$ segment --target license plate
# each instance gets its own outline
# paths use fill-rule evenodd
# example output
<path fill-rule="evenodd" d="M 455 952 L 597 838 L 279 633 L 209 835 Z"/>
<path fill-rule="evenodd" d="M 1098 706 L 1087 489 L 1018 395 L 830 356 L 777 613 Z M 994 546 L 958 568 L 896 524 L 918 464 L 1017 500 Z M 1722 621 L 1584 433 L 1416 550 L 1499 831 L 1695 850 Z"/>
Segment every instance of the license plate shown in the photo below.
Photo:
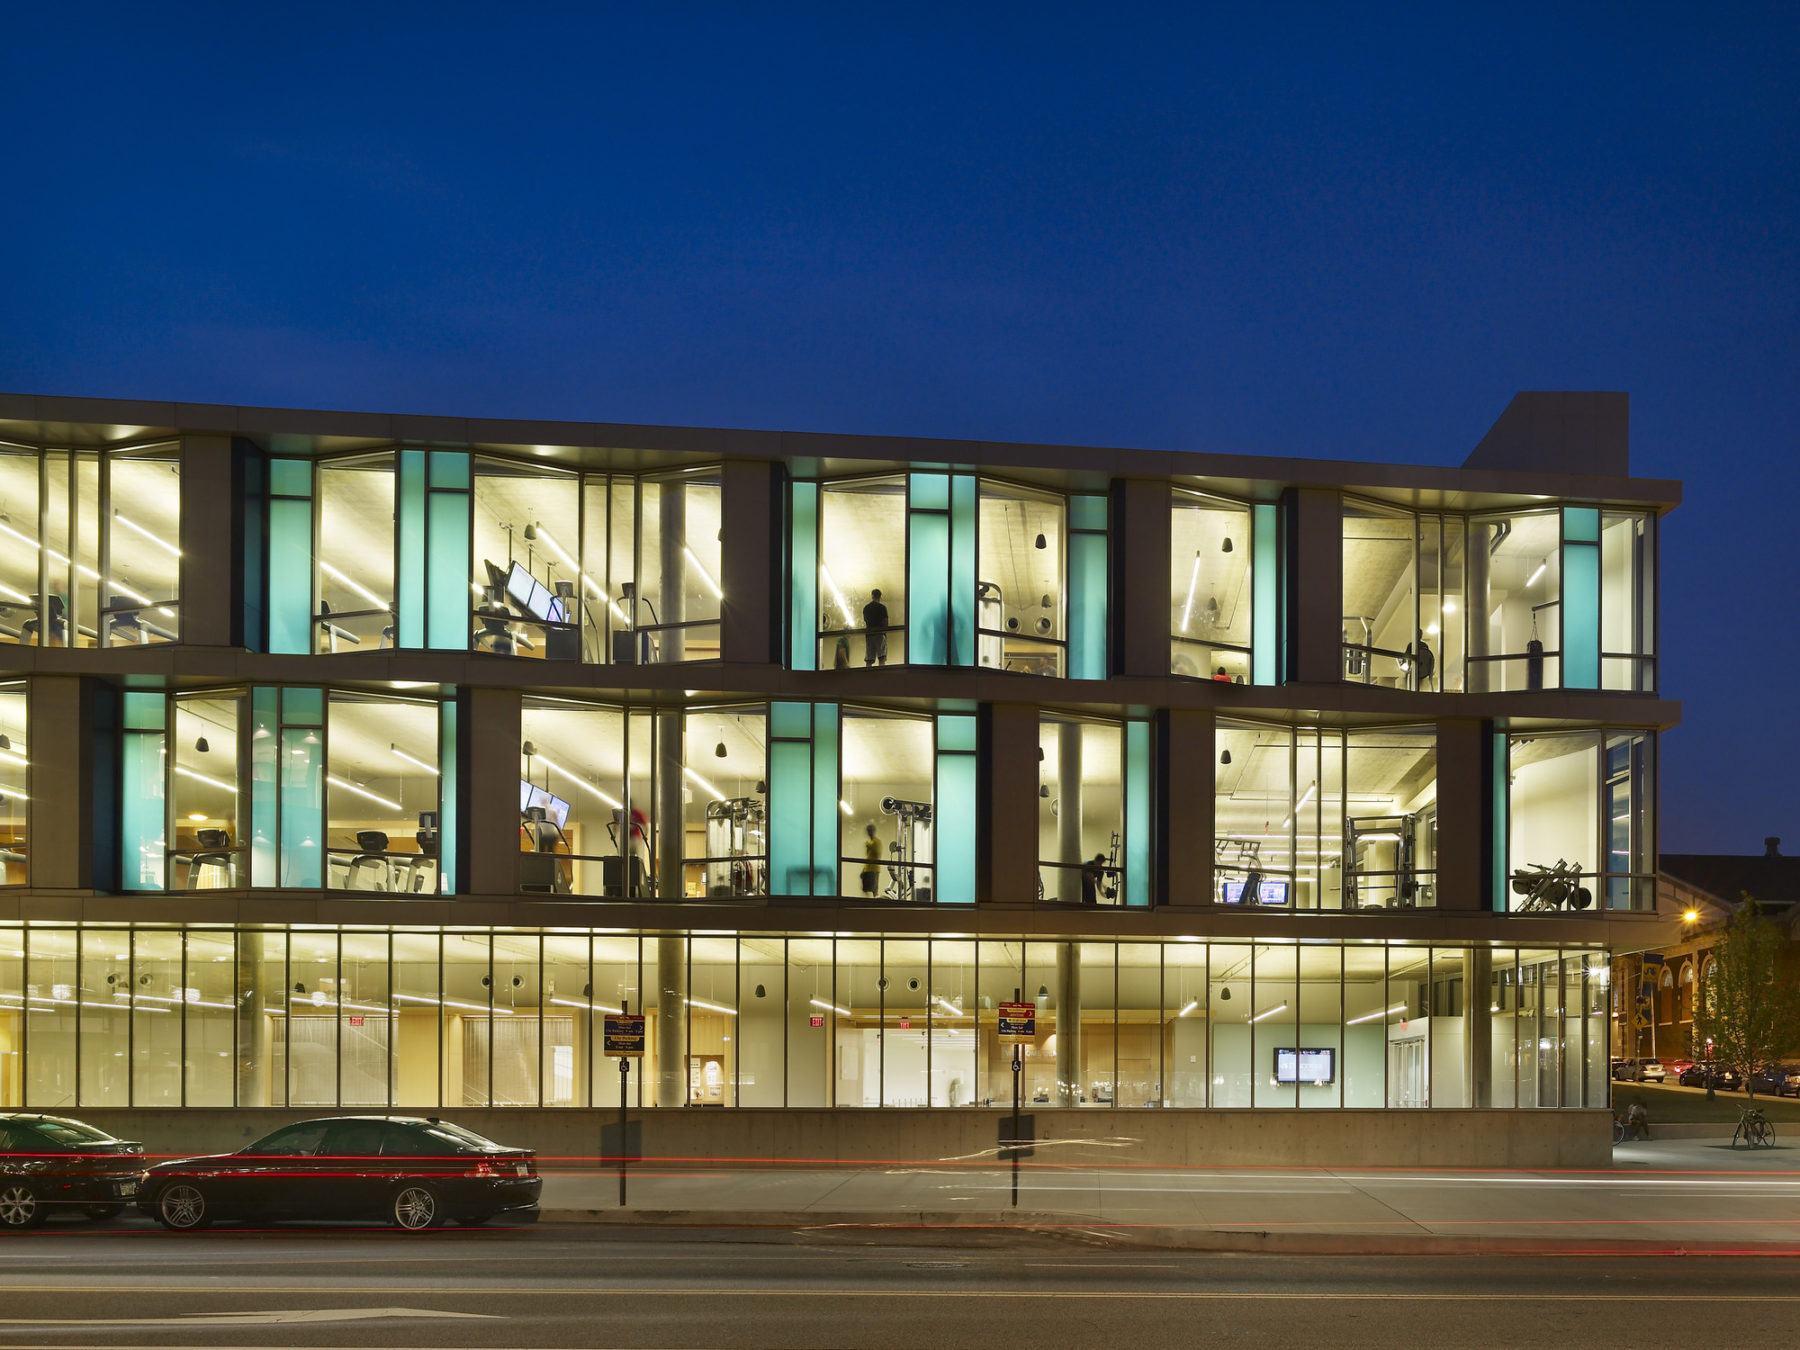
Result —
<path fill-rule="evenodd" d="M 529 1175 L 529 1169 L 528 1164 L 521 1162 L 515 1164 L 515 1175 L 519 1177 L 524 1177 Z"/>
<path fill-rule="evenodd" d="M 125 1197 L 135 1196 L 138 1191 L 138 1183 L 134 1181 L 120 1182 L 115 1184 L 115 1191 L 118 1196 Z"/>

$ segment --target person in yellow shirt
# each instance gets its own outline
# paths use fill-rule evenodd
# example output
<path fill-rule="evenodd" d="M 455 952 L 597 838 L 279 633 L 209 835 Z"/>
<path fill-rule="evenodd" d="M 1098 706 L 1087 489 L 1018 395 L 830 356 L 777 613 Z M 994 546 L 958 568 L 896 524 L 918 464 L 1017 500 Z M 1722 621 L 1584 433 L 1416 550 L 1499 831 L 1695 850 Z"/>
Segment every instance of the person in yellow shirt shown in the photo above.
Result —
<path fill-rule="evenodd" d="M 882 846 L 878 837 L 875 824 L 871 822 L 865 826 L 866 835 L 864 845 L 865 860 L 860 875 L 862 893 L 872 896 L 877 895 L 882 853 Z"/>

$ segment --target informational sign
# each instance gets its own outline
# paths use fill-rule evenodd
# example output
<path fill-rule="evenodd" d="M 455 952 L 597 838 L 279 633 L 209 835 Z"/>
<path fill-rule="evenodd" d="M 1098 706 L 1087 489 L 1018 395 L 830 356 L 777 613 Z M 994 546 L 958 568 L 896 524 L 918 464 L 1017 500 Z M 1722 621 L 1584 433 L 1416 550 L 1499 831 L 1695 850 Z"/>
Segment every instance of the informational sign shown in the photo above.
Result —
<path fill-rule="evenodd" d="M 903 1030 L 910 1029 L 911 1024 L 909 1019 L 905 1018 L 901 1018 L 898 1022 L 899 1029 Z"/>
<path fill-rule="evenodd" d="M 1666 959 L 1662 954 L 1656 953 L 1644 953 L 1641 959 L 1645 965 L 1662 965 L 1666 964 Z"/>
<path fill-rule="evenodd" d="M 606 1057 L 625 1058 L 642 1057 L 644 1050 L 645 1026 L 646 1018 L 642 1015 L 610 1014 L 603 1017 L 603 1052 Z"/>
<path fill-rule="evenodd" d="M 822 1028 L 824 1025 L 824 1015 L 814 1014 L 809 1016 L 809 1025 L 813 1028 Z"/>
<path fill-rule="evenodd" d="M 1002 1042 L 1018 1043 L 1035 1038 L 1035 1004 L 1030 1002 L 1004 1002 L 999 1005 L 998 1016 L 998 1037 Z"/>

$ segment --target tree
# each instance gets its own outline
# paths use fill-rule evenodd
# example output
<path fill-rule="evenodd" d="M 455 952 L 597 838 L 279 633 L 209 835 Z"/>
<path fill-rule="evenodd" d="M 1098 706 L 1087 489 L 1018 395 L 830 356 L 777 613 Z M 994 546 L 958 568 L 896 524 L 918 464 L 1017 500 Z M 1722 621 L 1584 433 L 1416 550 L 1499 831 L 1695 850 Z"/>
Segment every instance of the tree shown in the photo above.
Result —
<path fill-rule="evenodd" d="M 1713 949 L 1714 964 L 1703 975 L 1694 1012 L 1693 1037 L 1695 1058 L 1708 1058 L 1739 1073 L 1747 1091 L 1753 1095 L 1753 1075 L 1762 1068 L 1776 1064 L 1800 1036 L 1800 985 L 1785 967 L 1786 935 L 1780 927 L 1763 916 L 1755 900 L 1746 894 L 1744 905 L 1735 913 Z"/>

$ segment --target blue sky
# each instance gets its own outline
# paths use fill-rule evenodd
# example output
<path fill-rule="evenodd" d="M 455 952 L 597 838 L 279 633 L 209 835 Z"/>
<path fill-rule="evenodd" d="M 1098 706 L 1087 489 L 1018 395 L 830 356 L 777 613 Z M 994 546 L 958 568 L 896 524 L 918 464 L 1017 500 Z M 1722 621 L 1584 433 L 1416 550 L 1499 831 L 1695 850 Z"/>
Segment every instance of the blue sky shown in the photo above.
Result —
<path fill-rule="evenodd" d="M 0 387 L 27 392 L 1058 441 L 1458 463 L 1518 388 L 1605 388 L 1631 392 L 1635 470 L 1687 483 L 1664 540 L 1664 688 L 1686 704 L 1686 725 L 1665 741 L 1663 844 L 1667 851 L 1758 851 L 1766 833 L 1800 844 L 1800 738 L 1791 694 L 1800 665 L 1794 392 L 1800 369 L 1800 9 L 1789 7 L 1565 6 L 1068 6 L 64 6 L 10 16 L 10 73 L 1 91 L 12 192 L 0 223 L 9 271 L 0 324 Z"/>

